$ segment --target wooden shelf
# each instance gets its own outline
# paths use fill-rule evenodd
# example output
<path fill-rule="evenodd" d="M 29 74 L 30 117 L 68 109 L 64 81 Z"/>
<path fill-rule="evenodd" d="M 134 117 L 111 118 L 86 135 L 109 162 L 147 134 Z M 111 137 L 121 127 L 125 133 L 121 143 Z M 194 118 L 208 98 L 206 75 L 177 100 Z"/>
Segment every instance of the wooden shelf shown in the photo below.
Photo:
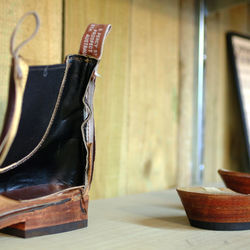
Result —
<path fill-rule="evenodd" d="M 138 249 L 223 249 L 247 249 L 250 243 L 249 231 L 212 231 L 195 228 L 190 226 L 180 201 L 175 190 L 149 193 L 135 195 L 119 198 L 90 201 L 89 226 L 87 229 L 82 229 L 70 232 L 28 239 L 23 239 L 1 234 L 0 235 L 0 242 L 1 250 L 30 249 L 42 250 L 46 249 L 61 250 L 68 249 L 72 250 L 77 249 L 127 249 L 131 250 Z"/>

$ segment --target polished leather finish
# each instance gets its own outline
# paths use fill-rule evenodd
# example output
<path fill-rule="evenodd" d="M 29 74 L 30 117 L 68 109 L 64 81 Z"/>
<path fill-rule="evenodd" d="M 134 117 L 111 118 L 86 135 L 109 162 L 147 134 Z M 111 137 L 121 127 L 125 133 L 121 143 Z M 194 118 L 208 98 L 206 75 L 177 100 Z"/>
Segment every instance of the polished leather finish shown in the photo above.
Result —
<path fill-rule="evenodd" d="M 79 55 L 73 55 L 68 58 L 69 69 L 66 77 L 65 84 L 56 115 L 47 138 L 37 152 L 29 159 L 15 168 L 7 172 L 0 175 L 0 192 L 4 192 L 21 188 L 42 184 L 46 184 L 50 183 L 68 186 L 73 186 L 84 185 L 85 175 L 86 156 L 87 152 L 82 137 L 81 126 L 84 120 L 84 113 L 83 115 L 84 106 L 82 100 L 92 74 L 97 62 L 95 59 L 87 59 L 83 56 Z M 33 136 L 35 138 L 32 143 L 32 148 L 36 144 L 47 126 L 49 120 L 47 114 L 51 117 L 52 111 L 51 106 L 54 107 L 58 93 L 54 96 L 48 95 L 49 98 L 54 98 L 54 100 L 49 100 L 49 105 L 46 105 L 47 99 L 39 100 L 39 95 L 37 95 L 37 100 L 41 105 L 45 105 L 48 109 L 40 113 L 39 110 L 34 109 L 29 115 L 32 118 L 28 120 L 30 124 L 25 124 L 25 128 L 30 127 L 30 133 L 25 132 L 26 136 L 22 138 L 24 144 L 30 145 L 27 141 Z M 31 147 L 27 147 L 22 150 L 16 151 L 12 158 L 9 154 L 4 165 L 6 165 L 20 159 L 29 151 Z M 33 134 L 36 129 L 31 129 L 35 127 L 40 131 L 38 136 Z M 59 72 L 57 81 L 61 82 L 62 76 Z M 29 90 L 29 95 L 33 95 L 32 87 Z M 18 148 L 22 148 L 19 141 Z M 33 117 L 35 122 L 30 122 Z M 34 118 L 40 116 L 38 120 Z M 12 147 L 15 148 L 15 142 Z M 35 86 L 33 89 L 35 91 Z"/>

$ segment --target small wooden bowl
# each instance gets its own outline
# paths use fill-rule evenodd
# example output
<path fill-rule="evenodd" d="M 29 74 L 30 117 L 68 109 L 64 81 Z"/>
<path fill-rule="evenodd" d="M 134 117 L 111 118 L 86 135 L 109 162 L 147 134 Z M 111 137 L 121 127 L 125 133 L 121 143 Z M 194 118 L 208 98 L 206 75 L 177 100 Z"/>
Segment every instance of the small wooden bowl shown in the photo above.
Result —
<path fill-rule="evenodd" d="M 188 188 L 182 188 L 176 189 L 179 195 L 186 212 L 188 218 L 192 226 L 201 228 L 205 229 L 216 230 L 243 230 L 250 229 L 250 195 L 240 194 L 226 188 L 213 188 L 193 187 Z"/>
<path fill-rule="evenodd" d="M 241 172 L 231 171 L 220 169 L 218 172 L 223 180 L 226 186 L 232 190 L 243 194 L 250 194 L 250 174 Z"/>

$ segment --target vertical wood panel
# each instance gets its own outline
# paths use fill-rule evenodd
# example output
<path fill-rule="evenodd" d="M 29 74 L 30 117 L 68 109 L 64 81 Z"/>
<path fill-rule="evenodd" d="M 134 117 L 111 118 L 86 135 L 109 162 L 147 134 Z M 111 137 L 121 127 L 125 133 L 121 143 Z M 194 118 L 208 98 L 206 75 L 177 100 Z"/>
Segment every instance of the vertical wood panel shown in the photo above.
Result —
<path fill-rule="evenodd" d="M 140 192 L 165 188 L 176 185 L 177 130 L 178 120 L 178 81 L 179 77 L 178 70 L 178 62 L 179 8 L 178 1 L 156 1 L 134 0 L 132 8 L 131 41 L 131 69 L 129 93 L 128 106 L 128 171 L 128 189 L 129 193 Z"/>
<path fill-rule="evenodd" d="M 96 127 L 97 149 L 93 184 L 91 190 L 92 194 L 91 198 L 107 197 L 119 195 L 126 193 L 127 169 L 126 161 L 127 153 L 127 99 L 128 97 L 127 92 L 129 84 L 129 72 L 130 60 L 129 56 L 130 40 L 130 11 L 131 5 L 130 1 L 116 0 L 104 0 L 100 1 L 84 0 L 68 0 L 65 4 L 65 54 L 77 52 L 82 34 L 89 23 L 112 23 L 112 29 L 105 45 L 104 53 L 98 71 L 102 77 L 97 79 L 97 86 L 95 96 L 95 113 Z"/>
<path fill-rule="evenodd" d="M 114 27 L 105 46 L 104 56 L 100 65 L 99 71 L 104 77 L 97 79 L 97 89 L 95 97 L 95 111 L 97 138 L 97 154 L 94 177 L 91 193 L 93 198 L 107 197 L 137 192 L 167 188 L 176 184 L 176 167 L 177 147 L 179 62 L 178 42 L 179 36 L 179 1 L 165 0 L 152 1 L 130 0 L 95 1 L 87 0 L 65 0 L 65 53 L 72 53 L 77 51 L 82 33 L 89 22 L 111 23 Z"/>
<path fill-rule="evenodd" d="M 20 54 L 27 60 L 28 64 L 33 65 L 44 64 L 61 63 L 62 21 L 62 0 L 56 0 L 51 1 L 47 0 L 43 1 L 33 0 L 25 0 L 21 1 L 17 0 L 10 1 L 0 0 L 0 55 L 0 125 L 2 122 L 5 110 L 7 98 L 9 71 L 11 57 L 9 52 L 10 42 L 10 37 L 13 29 L 21 16 L 28 11 L 35 10 L 39 14 L 41 21 L 41 27 L 36 37 L 21 49 Z M 33 31 L 35 22 L 30 16 L 21 27 L 16 40 L 17 44 L 19 43 L 29 36 Z"/>
<path fill-rule="evenodd" d="M 248 32 L 248 9 L 246 3 L 232 8 L 218 11 L 210 15 L 207 19 L 207 66 L 206 101 L 206 121 L 205 144 L 205 181 L 209 182 L 214 181 L 219 179 L 216 169 L 225 168 L 243 170 L 246 160 L 246 151 L 245 151 L 239 107 L 238 108 L 236 89 L 232 80 L 232 76 L 228 61 L 226 46 L 226 38 L 225 36 L 227 31 L 236 31 L 245 33 Z"/>
<path fill-rule="evenodd" d="M 180 7 L 180 34 L 179 38 L 180 60 L 179 98 L 179 112 L 178 135 L 178 146 L 177 181 L 177 186 L 187 186 L 191 184 L 192 174 L 192 146 L 194 114 L 194 106 L 195 102 L 194 85 L 197 81 L 195 74 L 197 73 L 195 68 L 197 59 L 197 49 L 196 45 L 197 33 L 195 10 L 195 0 L 182 0 Z"/>

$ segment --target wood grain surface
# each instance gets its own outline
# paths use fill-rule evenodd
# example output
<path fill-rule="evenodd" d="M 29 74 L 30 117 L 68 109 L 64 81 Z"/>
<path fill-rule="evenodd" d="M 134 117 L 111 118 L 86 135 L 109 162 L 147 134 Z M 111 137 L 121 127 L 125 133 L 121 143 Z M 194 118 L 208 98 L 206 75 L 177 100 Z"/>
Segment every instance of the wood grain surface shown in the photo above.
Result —
<path fill-rule="evenodd" d="M 193 149 L 192 151 L 193 143 L 193 132 L 194 124 L 193 126 L 195 111 L 194 113 L 195 97 L 195 84 L 197 81 L 197 71 L 196 66 L 197 58 L 197 42 L 196 40 L 197 36 L 196 13 L 195 1 L 191 0 L 188 1 L 184 0 L 182 2 L 181 0 L 179 22 L 180 27 L 179 30 L 179 70 L 180 74 L 179 81 L 179 100 L 178 107 L 179 119 L 178 124 L 177 165 L 177 186 L 187 186 L 191 184 L 192 179 L 192 175 Z"/>
<path fill-rule="evenodd" d="M 128 177 L 128 193 L 140 192 L 165 188 L 176 185 L 177 146 L 178 108 L 179 80 L 179 49 L 178 45 L 179 37 L 179 8 L 178 1 L 149 1 L 140 0 L 133 1 L 131 23 L 131 56 L 128 104 L 128 152 L 127 157 Z"/>
<path fill-rule="evenodd" d="M 9 42 L 11 31 L 22 14 L 29 10 L 37 10 L 41 19 L 41 28 L 37 37 L 21 50 L 21 54 L 27 59 L 29 64 L 49 64 L 61 62 L 63 55 L 77 52 L 82 35 L 87 25 L 91 22 L 112 24 L 113 28 L 105 45 L 103 58 L 98 71 L 102 77 L 98 78 L 95 99 L 95 112 L 97 139 L 97 156 L 92 191 L 92 198 L 109 197 L 131 193 L 162 189 L 177 185 L 188 185 L 191 179 L 193 103 L 195 99 L 193 89 L 195 81 L 195 53 L 196 25 L 194 0 L 167 1 L 159 0 L 154 1 L 146 0 L 81 0 L 29 1 L 8 1 L 0 0 L 0 55 L 0 125 L 5 110 L 10 57 L 9 52 Z M 249 31 L 249 6 L 244 4 L 209 14 L 207 21 L 207 64 L 205 146 L 205 181 L 218 180 L 217 169 L 222 167 L 236 169 L 246 164 L 243 141 L 242 137 L 235 91 L 231 86 L 227 65 L 225 38 L 225 31 L 229 29 L 245 32 Z M 34 24 L 33 20 L 26 20 L 18 38 L 18 42 L 31 33 Z"/>
<path fill-rule="evenodd" d="M 86 25 L 91 22 L 102 23 L 111 23 L 113 27 L 105 46 L 103 59 L 100 64 L 99 71 L 102 77 L 97 79 L 97 86 L 95 98 L 95 112 L 97 139 L 97 154 L 93 184 L 91 192 L 93 198 L 108 197 L 170 187 L 176 184 L 178 110 L 179 82 L 179 1 L 165 1 L 161 0 L 153 1 L 131 0 L 93 1 L 88 0 L 82 1 L 77 0 L 65 1 L 65 54 L 73 53 L 77 50 L 80 39 Z"/>

